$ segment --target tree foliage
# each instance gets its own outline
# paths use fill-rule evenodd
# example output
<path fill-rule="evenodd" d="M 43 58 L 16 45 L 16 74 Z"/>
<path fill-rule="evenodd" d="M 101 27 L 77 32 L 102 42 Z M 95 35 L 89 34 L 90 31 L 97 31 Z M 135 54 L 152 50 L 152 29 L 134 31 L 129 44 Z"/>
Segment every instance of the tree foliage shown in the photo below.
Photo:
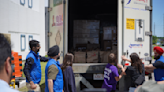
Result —
<path fill-rule="evenodd" d="M 157 36 L 153 36 L 153 44 L 156 44 L 158 39 L 158 37 Z"/>

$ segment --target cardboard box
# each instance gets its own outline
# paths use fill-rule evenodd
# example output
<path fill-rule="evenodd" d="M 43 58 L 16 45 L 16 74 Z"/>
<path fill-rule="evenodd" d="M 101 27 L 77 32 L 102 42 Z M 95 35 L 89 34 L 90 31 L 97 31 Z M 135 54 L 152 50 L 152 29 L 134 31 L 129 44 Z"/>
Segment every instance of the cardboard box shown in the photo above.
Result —
<path fill-rule="evenodd" d="M 101 47 L 100 46 L 99 44 L 87 44 L 87 49 L 89 50 L 93 50 Z"/>
<path fill-rule="evenodd" d="M 117 40 L 117 32 L 116 27 L 112 27 L 112 40 L 115 41 Z"/>
<path fill-rule="evenodd" d="M 112 41 L 104 41 L 104 50 L 106 51 L 107 50 L 111 50 L 112 48 Z"/>
<path fill-rule="evenodd" d="M 72 36 L 76 39 L 77 38 L 89 38 L 90 36 L 90 34 L 74 34 L 74 36 Z"/>
<path fill-rule="evenodd" d="M 99 38 L 99 34 L 97 33 L 91 33 L 89 34 L 90 36 L 88 37 L 93 38 Z"/>
<path fill-rule="evenodd" d="M 87 54 L 87 63 L 98 63 L 98 51 L 88 51 Z"/>
<path fill-rule="evenodd" d="M 91 29 L 90 32 L 90 34 L 94 33 L 95 34 L 99 34 L 99 29 Z"/>
<path fill-rule="evenodd" d="M 86 52 L 74 52 L 74 63 L 86 63 Z"/>
<path fill-rule="evenodd" d="M 116 41 L 117 39 L 117 31 L 115 26 L 110 26 L 112 27 L 104 27 L 103 30 L 103 39 L 106 40 L 112 40 Z"/>
<path fill-rule="evenodd" d="M 103 30 L 103 40 L 112 40 L 112 31 L 111 27 L 104 27 Z"/>

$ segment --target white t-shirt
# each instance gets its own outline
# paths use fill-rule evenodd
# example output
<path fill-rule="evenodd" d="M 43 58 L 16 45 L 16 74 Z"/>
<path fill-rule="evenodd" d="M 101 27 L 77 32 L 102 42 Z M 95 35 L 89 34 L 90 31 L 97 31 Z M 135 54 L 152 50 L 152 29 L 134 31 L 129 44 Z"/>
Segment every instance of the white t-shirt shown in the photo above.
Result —
<path fill-rule="evenodd" d="M 0 92 L 18 92 L 20 91 L 10 88 L 10 87 L 6 81 L 5 83 L 5 81 L 0 79 Z"/>

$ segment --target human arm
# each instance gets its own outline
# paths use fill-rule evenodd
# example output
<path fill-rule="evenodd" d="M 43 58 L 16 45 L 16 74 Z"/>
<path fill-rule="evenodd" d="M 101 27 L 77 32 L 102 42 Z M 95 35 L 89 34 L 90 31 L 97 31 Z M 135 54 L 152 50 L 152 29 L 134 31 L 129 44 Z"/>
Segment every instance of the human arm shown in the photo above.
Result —
<path fill-rule="evenodd" d="M 56 66 L 57 65 L 51 65 L 50 67 L 49 65 L 48 72 L 48 84 L 49 92 L 53 92 L 53 80 L 55 80 L 57 75 L 59 71 Z"/>
<path fill-rule="evenodd" d="M 39 56 L 40 57 L 40 61 L 41 61 L 45 62 L 49 60 L 49 57 L 45 57 Z"/>
<path fill-rule="evenodd" d="M 120 58 L 122 58 L 122 60 L 127 61 L 131 63 L 131 59 L 126 58 L 124 55 Z"/>
<path fill-rule="evenodd" d="M 119 81 L 122 77 L 123 75 L 123 71 L 119 76 L 117 68 L 115 66 L 112 70 L 112 72 L 116 81 Z"/>
<path fill-rule="evenodd" d="M 53 89 L 53 80 L 52 79 L 48 79 L 48 86 L 49 92 L 54 92 Z"/>
<path fill-rule="evenodd" d="M 125 72 L 125 70 L 123 66 L 121 64 L 117 64 L 117 67 L 120 68 L 122 72 Z"/>
<path fill-rule="evenodd" d="M 149 73 L 153 73 L 154 69 L 157 69 L 152 65 L 154 64 L 149 64 L 151 65 L 146 65 L 145 67 L 145 71 Z"/>
<path fill-rule="evenodd" d="M 26 79 L 30 82 L 30 86 L 33 90 L 34 89 L 37 87 L 32 80 L 30 74 L 30 72 L 29 72 L 32 67 L 32 66 L 34 63 L 34 59 L 30 57 L 27 59 L 26 60 L 25 65 L 23 71 L 26 77 Z"/>
<path fill-rule="evenodd" d="M 124 74 L 123 75 L 123 71 L 118 77 L 115 77 L 115 80 L 118 81 L 121 79 Z"/>
<path fill-rule="evenodd" d="M 158 68 L 163 69 L 164 69 L 164 63 L 161 61 L 156 61 L 157 62 L 153 63 L 153 66 L 158 69 Z"/>

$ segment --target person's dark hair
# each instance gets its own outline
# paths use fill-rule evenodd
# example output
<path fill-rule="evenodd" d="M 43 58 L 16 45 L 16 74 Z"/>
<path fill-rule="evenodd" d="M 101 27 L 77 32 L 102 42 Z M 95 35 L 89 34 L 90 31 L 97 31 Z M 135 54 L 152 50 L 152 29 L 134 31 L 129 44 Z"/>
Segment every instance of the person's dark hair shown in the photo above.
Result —
<path fill-rule="evenodd" d="M 39 43 L 39 41 L 33 40 L 32 39 L 29 43 L 30 48 L 32 51 L 32 48 L 37 46 Z"/>
<path fill-rule="evenodd" d="M 110 53 L 108 57 L 108 63 L 116 63 L 116 55 L 114 53 Z"/>
<path fill-rule="evenodd" d="M 65 70 L 67 66 L 71 66 L 72 68 L 73 58 L 74 60 L 74 55 L 70 53 L 67 53 L 64 58 L 62 67 L 60 68 L 64 71 Z M 70 62 L 70 64 L 67 63 Z"/>
<path fill-rule="evenodd" d="M 4 66 L 4 64 L 7 58 L 10 57 L 11 57 L 11 44 L 10 43 L 4 35 L 0 33 L 0 70 L 2 70 Z M 11 64 L 11 61 L 10 62 Z"/>
<path fill-rule="evenodd" d="M 71 66 L 72 68 L 73 58 L 74 60 L 74 55 L 70 53 L 67 53 L 64 58 L 62 66 L 61 65 L 62 72 L 64 72 L 64 70 L 65 70 L 67 66 Z M 64 75 L 65 77 L 64 73 L 63 74 L 64 88 L 65 86 L 65 78 Z M 66 63 L 69 62 L 70 62 L 70 64 Z"/>
<path fill-rule="evenodd" d="M 141 73 L 142 73 L 142 62 L 137 53 L 133 53 L 130 55 L 131 61 L 131 66 L 132 66 L 136 69 Z"/>

